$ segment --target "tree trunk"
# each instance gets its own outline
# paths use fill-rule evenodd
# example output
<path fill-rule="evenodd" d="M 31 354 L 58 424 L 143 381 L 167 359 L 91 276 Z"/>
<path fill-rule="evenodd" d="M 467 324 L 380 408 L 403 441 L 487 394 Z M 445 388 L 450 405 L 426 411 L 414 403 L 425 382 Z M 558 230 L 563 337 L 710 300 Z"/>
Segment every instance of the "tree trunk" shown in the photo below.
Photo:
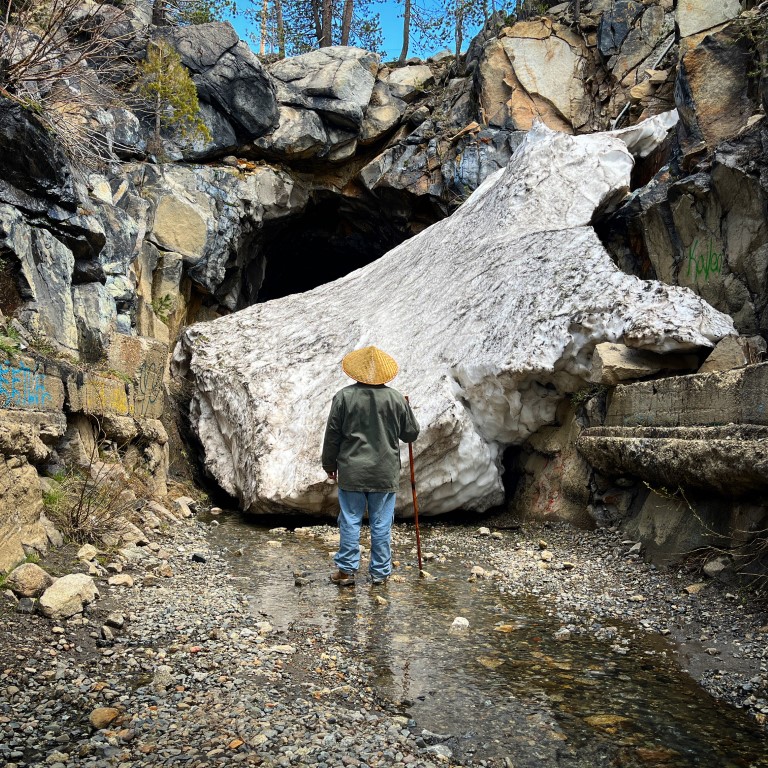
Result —
<path fill-rule="evenodd" d="M 455 17 L 455 52 L 456 62 L 458 63 L 461 51 L 461 47 L 463 42 L 463 29 L 464 17 L 463 0 L 456 0 Z"/>
<path fill-rule="evenodd" d="M 411 8 L 411 0 L 404 0 L 404 10 L 403 33 L 403 45 L 398 62 L 403 65 L 407 58 L 410 40 Z"/>
<path fill-rule="evenodd" d="M 579 20 L 580 14 L 580 10 L 581 0 L 574 0 L 574 21 L 577 25 Z"/>
<path fill-rule="evenodd" d="M 161 120 L 162 108 L 160 94 L 158 93 L 155 98 L 154 113 L 155 111 L 154 130 L 153 138 L 154 142 L 154 152 L 159 155 L 162 144 L 161 141 Z"/>
<path fill-rule="evenodd" d="M 268 0 L 262 0 L 261 16 L 260 23 L 261 21 L 260 38 L 260 47 L 259 52 L 262 57 L 266 54 L 267 31 L 268 15 Z"/>
<path fill-rule="evenodd" d="M 333 0 L 322 0 L 322 35 L 320 41 L 320 47 L 330 47 L 332 44 L 332 22 Z"/>
<path fill-rule="evenodd" d="M 285 34 L 282 10 L 282 0 L 274 0 L 275 4 L 276 19 L 277 25 L 277 34 L 278 54 L 281 59 L 285 57 Z"/>
<path fill-rule="evenodd" d="M 354 0 L 344 0 L 344 3 L 342 16 L 341 39 L 341 45 L 345 46 L 349 44 L 349 39 L 353 15 Z"/>
<path fill-rule="evenodd" d="M 167 26 L 167 19 L 166 6 L 167 0 L 155 0 L 152 11 L 152 24 L 156 26 Z"/>
<path fill-rule="evenodd" d="M 321 9 L 320 4 L 321 0 L 310 0 L 310 3 L 315 30 L 315 34 L 318 45 L 321 45 L 323 35 L 322 30 Z"/>

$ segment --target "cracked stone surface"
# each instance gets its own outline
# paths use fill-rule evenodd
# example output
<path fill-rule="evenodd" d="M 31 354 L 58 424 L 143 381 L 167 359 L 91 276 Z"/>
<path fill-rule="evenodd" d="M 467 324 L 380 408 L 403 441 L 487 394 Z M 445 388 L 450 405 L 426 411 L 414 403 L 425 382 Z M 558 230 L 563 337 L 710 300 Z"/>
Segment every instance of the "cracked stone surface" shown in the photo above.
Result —
<path fill-rule="evenodd" d="M 617 269 L 590 224 L 596 214 L 618 203 L 628 192 L 633 153 L 648 154 L 677 118 L 667 113 L 626 131 L 573 137 L 536 125 L 505 168 L 487 179 L 453 216 L 430 227 L 366 267 L 311 291 L 262 304 L 186 330 L 174 354 L 174 370 L 192 380 L 191 421 L 202 443 L 207 468 L 223 488 L 253 512 L 295 509 L 331 515 L 336 509 L 335 486 L 326 481 L 318 458 L 331 395 L 349 382 L 340 369 L 341 357 L 349 350 L 374 343 L 395 357 L 402 371 L 392 384 L 410 396 L 423 430 L 414 446 L 420 509 L 427 515 L 459 509 L 485 510 L 503 501 L 500 463 L 504 447 L 523 442 L 540 427 L 554 423 L 558 402 L 588 382 L 594 345 L 607 341 L 664 354 L 710 346 L 733 332 L 733 322 L 687 289 L 632 277 Z M 402 515 L 412 511 L 405 471 L 398 502 Z M 402 446 L 403 467 L 407 467 L 407 449 Z"/>

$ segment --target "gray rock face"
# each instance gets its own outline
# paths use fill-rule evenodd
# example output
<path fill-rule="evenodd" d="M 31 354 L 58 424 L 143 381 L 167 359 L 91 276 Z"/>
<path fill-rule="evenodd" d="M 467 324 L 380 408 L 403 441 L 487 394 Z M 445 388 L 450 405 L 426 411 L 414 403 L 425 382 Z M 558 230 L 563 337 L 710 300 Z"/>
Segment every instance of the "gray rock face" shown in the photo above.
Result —
<path fill-rule="evenodd" d="M 230 168 L 164 166 L 142 169 L 143 193 L 152 206 L 154 211 L 147 237 L 163 249 L 182 256 L 190 277 L 198 284 L 217 297 L 223 305 L 231 309 L 237 308 L 243 288 L 242 271 L 248 262 L 256 261 L 249 252 L 249 244 L 253 242 L 264 221 L 280 219 L 301 210 L 308 200 L 308 190 L 288 173 L 265 166 L 258 167 L 245 176 Z"/>
<path fill-rule="evenodd" d="M 643 4 L 634 0 L 620 0 L 602 15 L 598 28 L 598 50 L 605 59 L 620 52 L 622 45 L 636 20 L 643 12 L 644 8 Z"/>
<path fill-rule="evenodd" d="M 738 16 L 741 11 L 741 5 L 739 0 L 722 0 L 716 3 L 712 3 L 707 0 L 687 0 L 680 3 L 677 9 L 677 20 L 679 25 L 681 37 L 686 37 L 722 24 Z"/>
<path fill-rule="evenodd" d="M 676 179 L 665 169 L 647 186 L 630 197 L 606 228 L 606 242 L 624 269 L 643 277 L 652 276 L 671 284 L 687 286 L 717 308 L 730 314 L 742 335 L 768 334 L 768 219 L 765 212 L 768 202 L 762 146 L 768 135 L 765 128 L 757 126 L 751 132 L 720 146 L 710 170 Z"/>
<path fill-rule="evenodd" d="M 503 499 L 499 466 L 503 446 L 521 442 L 554 418 L 558 402 L 585 382 L 594 344 L 621 339 L 630 346 L 662 352 L 709 346 L 732 331 L 732 322 L 687 291 L 641 281 L 618 272 L 589 225 L 595 210 L 624 193 L 633 161 L 620 138 L 607 135 L 569 137 L 540 127 L 530 133 L 507 168 L 487 180 L 452 217 L 429 228 L 369 266 L 313 291 L 260 305 L 186 331 L 175 354 L 177 372 L 187 371 L 195 386 L 191 417 L 205 450 L 205 464 L 220 484 L 247 508 L 294 507 L 317 512 L 333 510 L 333 487 L 326 483 L 317 456 L 331 394 L 344 384 L 338 361 L 352 347 L 375 342 L 401 363 L 399 387 L 410 394 L 424 429 L 416 448 L 420 479 L 420 504 L 428 514 L 463 508 L 483 510 Z M 630 145 L 649 152 L 667 122 L 660 120 L 624 134 Z M 407 495 L 400 494 L 401 509 L 407 506 Z"/>
<path fill-rule="evenodd" d="M 92 282 L 72 287 L 73 307 L 78 334 L 78 348 L 85 359 L 96 360 L 100 359 L 105 353 L 109 343 L 110 335 L 114 332 L 116 324 L 116 309 L 115 302 L 109 294 L 105 286 L 97 282 Z"/>
<path fill-rule="evenodd" d="M 255 138 L 263 135 L 275 126 L 277 118 L 277 109 L 274 86 L 266 71 L 247 45 L 240 40 L 229 22 L 214 23 L 177 28 L 164 33 L 180 55 L 183 63 L 191 71 L 200 98 L 223 113 L 226 119 L 244 133 L 244 138 Z"/>
<path fill-rule="evenodd" d="M 354 153 L 356 144 L 373 91 L 379 64 L 379 56 L 356 48 L 336 46 L 317 50 L 306 54 L 278 62 L 270 68 L 270 73 L 277 83 L 277 95 L 280 105 L 278 125 L 273 132 L 256 142 L 256 146 L 270 154 L 300 159 L 312 157 L 325 157 L 334 161 L 344 160 Z M 386 123 L 393 115 L 382 114 L 378 117 Z M 370 139 L 372 128 L 370 124 L 365 138 Z"/>
<path fill-rule="evenodd" d="M 69 163 L 61 149 L 46 130 L 32 119 L 18 106 L 5 99 L 0 99 L 0 201 L 33 211 L 42 212 L 53 202 L 64 205 L 71 210 L 77 205 L 77 197 Z M 21 146 L 25 151 L 18 151 Z"/>
<path fill-rule="evenodd" d="M 7 458 L 0 453 L 0 499 L 2 499 L 4 513 L 0 530 L 0 572 L 8 572 L 25 559 L 25 547 L 45 552 L 47 541 L 46 533 L 40 521 L 43 510 L 42 496 L 37 472 L 25 459 L 15 456 Z"/>
<path fill-rule="evenodd" d="M 691 151 L 700 151 L 699 143 L 703 141 L 709 151 L 713 151 L 718 144 L 734 136 L 745 127 L 749 118 L 759 111 L 759 105 L 752 97 L 748 84 L 749 74 L 754 67 L 754 53 L 740 26 L 735 24 L 719 32 L 706 36 L 701 42 L 686 53 L 681 60 L 675 85 L 675 99 L 688 135 L 688 141 Z"/>
<path fill-rule="evenodd" d="M 21 316 L 28 327 L 46 336 L 63 349 L 74 355 L 78 355 L 78 338 L 71 292 L 71 277 L 75 263 L 74 254 L 47 230 L 30 227 L 16 208 L 6 205 L 0 205 L 0 238 L 7 252 L 16 258 L 23 282 L 23 296 L 27 301 Z"/>

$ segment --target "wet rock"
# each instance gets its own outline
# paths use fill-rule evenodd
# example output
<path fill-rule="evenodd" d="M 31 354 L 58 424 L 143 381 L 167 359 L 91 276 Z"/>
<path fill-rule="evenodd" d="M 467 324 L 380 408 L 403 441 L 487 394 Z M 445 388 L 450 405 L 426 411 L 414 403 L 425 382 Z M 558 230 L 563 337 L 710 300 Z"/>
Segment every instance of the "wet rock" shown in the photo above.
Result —
<path fill-rule="evenodd" d="M 37 602 L 34 598 L 25 598 L 18 599 L 18 601 L 14 609 L 16 613 L 23 614 L 34 614 L 37 608 Z"/>
<path fill-rule="evenodd" d="M 462 633 L 468 631 L 469 627 L 469 621 L 464 617 L 456 617 L 453 621 L 449 630 L 450 632 L 455 633 Z"/>

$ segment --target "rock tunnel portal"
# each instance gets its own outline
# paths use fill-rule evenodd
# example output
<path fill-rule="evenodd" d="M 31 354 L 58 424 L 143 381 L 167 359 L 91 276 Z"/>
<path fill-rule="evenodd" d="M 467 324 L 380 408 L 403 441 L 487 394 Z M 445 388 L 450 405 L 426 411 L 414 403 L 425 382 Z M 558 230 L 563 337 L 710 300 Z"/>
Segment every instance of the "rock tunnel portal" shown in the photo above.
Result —
<path fill-rule="evenodd" d="M 302 213 L 287 220 L 266 226 L 259 237 L 257 256 L 250 264 L 243 287 L 243 305 L 259 303 L 306 291 L 335 280 L 374 261 L 387 252 L 446 215 L 437 206 L 421 200 L 392 194 L 380 199 L 361 199 L 327 194 L 315 194 Z"/>

